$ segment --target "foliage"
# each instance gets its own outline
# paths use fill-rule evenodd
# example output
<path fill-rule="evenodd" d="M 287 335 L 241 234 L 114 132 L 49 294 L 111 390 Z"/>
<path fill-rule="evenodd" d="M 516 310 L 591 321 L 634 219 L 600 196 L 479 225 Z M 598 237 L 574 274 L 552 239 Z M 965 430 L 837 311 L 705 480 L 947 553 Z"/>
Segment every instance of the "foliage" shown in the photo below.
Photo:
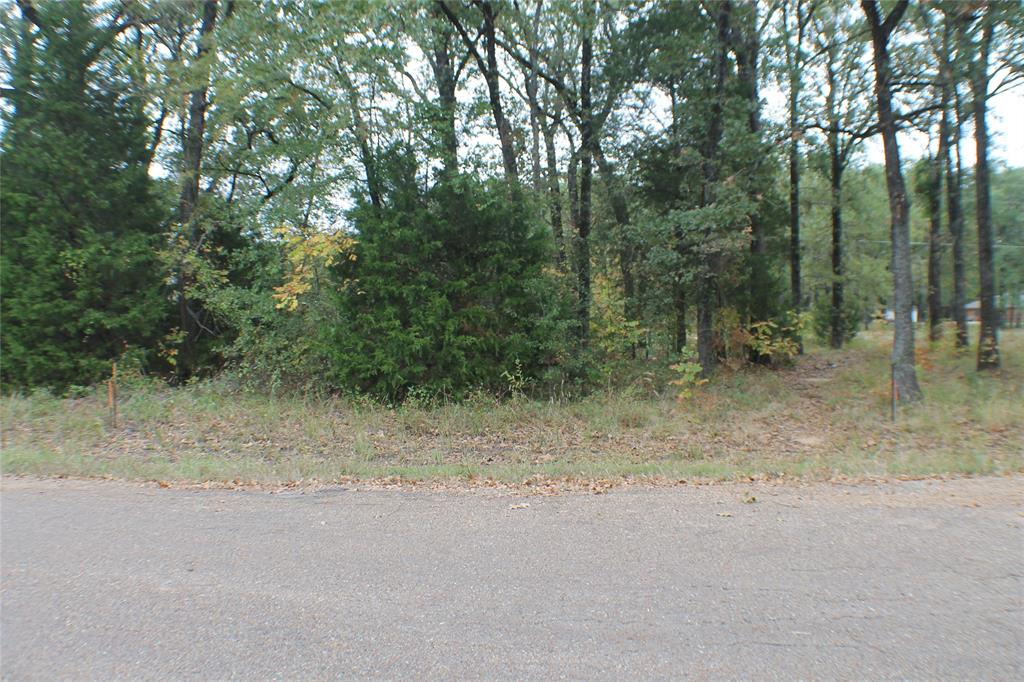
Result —
<path fill-rule="evenodd" d="M 843 334 L 842 340 L 845 344 L 856 337 L 861 322 L 865 316 L 865 309 L 862 301 L 854 297 L 844 297 L 840 323 Z M 815 299 L 811 313 L 811 325 L 816 338 L 823 343 L 828 343 L 831 337 L 831 326 L 832 306 L 831 299 L 825 295 Z"/>
<path fill-rule="evenodd" d="M 683 401 L 690 399 L 693 395 L 694 390 L 707 383 L 707 379 L 703 377 L 702 368 L 693 350 L 685 347 L 680 355 L 680 359 L 677 363 L 670 365 L 670 369 L 676 373 L 677 377 L 668 383 L 679 388 L 676 399 Z"/>
<path fill-rule="evenodd" d="M 96 381 L 110 372 L 110 362 L 130 348 L 152 349 L 166 328 L 169 310 L 156 253 L 160 245 L 161 223 L 164 217 L 146 168 L 145 121 L 125 77 L 97 48 L 110 38 L 109 29 L 99 25 L 92 11 L 81 2 L 40 4 L 40 23 L 48 27 L 44 33 L 23 21 L 16 39 L 13 85 L 15 106 L 4 133 L 0 198 L 3 212 L 2 252 L 3 380 L 6 385 L 64 387 Z"/>
<path fill-rule="evenodd" d="M 592 341 L 606 359 L 622 358 L 630 353 L 643 339 L 648 332 L 642 327 L 639 321 L 627 319 L 624 313 L 624 298 L 618 284 L 603 276 L 598 276 L 592 284 L 593 299 L 591 329 Z"/>
<path fill-rule="evenodd" d="M 751 326 L 750 334 L 746 344 L 757 357 L 767 358 L 771 364 L 776 365 L 793 361 L 800 352 L 800 345 L 799 340 L 803 337 L 811 317 L 805 313 L 796 314 L 790 311 L 779 321 L 768 320 L 755 322 Z"/>
<path fill-rule="evenodd" d="M 288 276 L 283 284 L 274 288 L 273 298 L 277 301 L 276 307 L 294 312 L 298 308 L 300 297 L 309 293 L 320 279 L 326 277 L 326 271 L 342 259 L 355 261 L 355 240 L 341 232 L 330 233 L 316 232 L 309 234 L 283 225 L 275 231 L 284 239 L 284 248 L 289 269 Z"/>
<path fill-rule="evenodd" d="M 501 388 L 510 373 L 520 375 L 523 381 L 542 378 L 567 352 L 568 311 L 556 276 L 544 269 L 549 253 L 549 242 L 518 205 L 508 200 L 503 187 L 483 184 L 467 177 L 452 178 L 424 192 L 418 189 L 408 166 L 393 170 L 388 205 L 379 209 L 365 204 L 352 213 L 358 236 L 353 258 L 335 266 L 336 282 L 355 282 L 335 296 L 341 321 L 330 330 L 331 376 L 342 388 L 368 393 L 390 401 L 402 401 L 414 387 L 439 395 L 461 397 L 471 388 Z"/>
<path fill-rule="evenodd" d="M 198 255 L 189 261 L 195 283 L 190 293 L 209 313 L 219 333 L 210 351 L 242 388 L 274 394 L 281 391 L 318 394 L 326 392 L 328 387 L 323 370 L 329 363 L 321 339 L 323 328 L 335 319 L 332 299 L 318 276 L 305 282 L 301 278 L 320 267 L 306 261 L 296 275 L 294 252 L 287 241 L 282 243 L 254 243 L 250 247 L 233 251 L 224 263 Z M 294 307 L 287 300 L 283 306 L 279 296 L 283 290 L 294 294 Z M 289 282 L 311 285 L 289 287 Z M 240 272 L 248 273 L 245 278 L 237 276 Z"/>
<path fill-rule="evenodd" d="M 600 386 L 661 386 L 682 347 L 695 344 L 706 376 L 714 365 L 784 364 L 797 352 L 804 327 L 827 327 L 832 292 L 840 281 L 846 336 L 869 311 L 892 303 L 890 219 L 884 172 L 863 162 L 868 137 L 877 133 L 862 7 L 835 2 L 435 3 L 220 1 L 215 26 L 203 20 L 206 2 L 71 0 L 11 4 L 0 13 L 2 141 L 2 381 L 14 389 L 44 385 L 81 392 L 108 373 L 110 360 L 131 356 L 132 374 L 201 381 L 221 373 L 246 389 L 322 394 L 333 391 L 425 404 L 473 394 L 584 396 Z M 942 81 L 951 78 L 951 119 L 970 119 L 971 35 L 983 14 L 997 21 L 991 65 L 997 92 L 1020 80 L 1020 9 L 1008 2 L 967 15 L 948 3 L 911 5 L 890 43 L 899 128 L 935 132 Z M 992 168 L 995 296 L 1002 307 L 1024 295 L 1019 169 Z M 975 300 L 980 279 L 973 163 L 963 156 L 965 296 Z M 924 201 L 910 208 L 912 279 L 925 281 Z M 791 177 L 779 152 L 791 147 L 799 176 L 798 241 L 786 228 Z M 792 118 L 776 120 L 758 88 L 771 81 L 791 89 Z M 188 220 L 175 218 L 175 208 L 198 167 L 198 196 Z M 812 321 L 784 311 L 812 304 Z M 950 257 L 942 256 L 942 282 L 951 278 Z M 956 44 L 945 45 L 941 32 L 952 27 Z M 673 372 L 693 374 L 685 359 Z"/>

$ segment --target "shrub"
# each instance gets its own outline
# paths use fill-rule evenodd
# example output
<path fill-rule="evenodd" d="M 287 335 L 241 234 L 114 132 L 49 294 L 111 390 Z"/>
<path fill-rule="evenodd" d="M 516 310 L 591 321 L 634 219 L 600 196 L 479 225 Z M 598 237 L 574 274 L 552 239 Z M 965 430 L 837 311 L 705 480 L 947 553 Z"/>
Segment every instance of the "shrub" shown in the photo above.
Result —
<path fill-rule="evenodd" d="M 458 398 L 475 388 L 508 391 L 510 375 L 522 386 L 539 379 L 550 380 L 549 370 L 559 365 L 567 351 L 566 341 L 571 323 L 564 285 L 556 273 L 543 269 L 549 260 L 550 244 L 546 231 L 534 224 L 519 203 L 510 201 L 503 186 L 488 185 L 463 177 L 446 179 L 427 191 L 420 190 L 411 176 L 393 178 L 386 206 L 361 206 L 353 212 L 357 240 L 354 257 L 337 264 L 332 271 L 337 282 L 346 284 L 337 295 L 340 322 L 331 328 L 328 340 L 333 380 L 341 387 L 392 401 L 403 401 L 411 390 Z"/>
<path fill-rule="evenodd" d="M 814 301 L 811 312 L 813 329 L 817 339 L 823 343 L 829 343 L 831 338 L 831 321 L 832 309 L 830 296 L 821 296 Z M 849 342 L 857 335 L 859 321 L 864 317 L 863 304 L 851 296 L 845 298 L 842 312 L 841 323 L 843 334 L 842 339 L 843 343 Z"/>

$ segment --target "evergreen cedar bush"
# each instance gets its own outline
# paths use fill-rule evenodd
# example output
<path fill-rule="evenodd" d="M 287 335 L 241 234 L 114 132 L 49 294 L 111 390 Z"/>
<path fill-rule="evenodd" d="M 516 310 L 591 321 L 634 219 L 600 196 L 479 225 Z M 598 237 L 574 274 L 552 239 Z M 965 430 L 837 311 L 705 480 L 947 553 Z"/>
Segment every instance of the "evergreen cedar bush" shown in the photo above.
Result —
<path fill-rule="evenodd" d="M 443 179 L 428 191 L 418 190 L 412 171 L 396 171 L 385 207 L 362 206 L 352 214 L 358 235 L 355 258 L 336 267 L 335 274 L 345 285 L 337 297 L 341 322 L 331 329 L 329 343 L 334 382 L 341 387 L 391 401 L 404 400 L 414 388 L 416 395 L 459 397 L 474 389 L 508 391 L 514 376 L 516 385 L 548 379 L 565 358 L 572 327 L 571 309 L 563 281 L 544 267 L 551 262 L 550 236 L 531 220 L 522 203 L 508 198 L 508 188 L 498 183 L 485 184 L 464 176 Z"/>
<path fill-rule="evenodd" d="M 831 337 L 831 321 L 832 307 L 830 294 L 826 294 L 815 299 L 812 305 L 812 324 L 816 338 L 821 342 L 827 344 Z M 844 297 L 841 324 L 844 344 L 857 336 L 859 322 L 865 318 L 865 307 L 859 298 L 852 296 Z"/>
<path fill-rule="evenodd" d="M 56 39 L 20 43 L 12 70 L 15 112 L 4 135 L 0 189 L 2 235 L 0 287 L 2 291 L 2 380 L 5 388 L 43 385 L 58 388 L 95 382 L 110 372 L 110 360 L 118 357 L 130 346 L 152 347 L 166 328 L 169 308 L 157 255 L 164 216 L 145 166 L 145 124 L 139 109 L 109 65 L 93 63 L 88 55 L 99 34 L 87 11 L 77 3 L 48 3 L 39 7 L 48 22 L 66 27 Z"/>

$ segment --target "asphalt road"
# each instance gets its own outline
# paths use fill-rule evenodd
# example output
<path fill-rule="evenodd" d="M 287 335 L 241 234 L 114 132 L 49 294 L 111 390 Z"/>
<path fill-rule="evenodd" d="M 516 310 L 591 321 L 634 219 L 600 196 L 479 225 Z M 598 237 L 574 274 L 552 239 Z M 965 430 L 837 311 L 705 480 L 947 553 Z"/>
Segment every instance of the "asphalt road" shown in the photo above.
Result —
<path fill-rule="evenodd" d="M 613 490 L 603 496 L 577 493 L 546 497 L 482 491 L 353 491 L 342 489 L 283 493 L 165 489 L 116 483 L 7 479 L 0 494 L 2 557 L 0 673 L 4 679 L 323 679 L 327 678 L 592 679 L 1024 679 L 1024 480 L 1020 477 L 854 486 L 716 486 Z"/>

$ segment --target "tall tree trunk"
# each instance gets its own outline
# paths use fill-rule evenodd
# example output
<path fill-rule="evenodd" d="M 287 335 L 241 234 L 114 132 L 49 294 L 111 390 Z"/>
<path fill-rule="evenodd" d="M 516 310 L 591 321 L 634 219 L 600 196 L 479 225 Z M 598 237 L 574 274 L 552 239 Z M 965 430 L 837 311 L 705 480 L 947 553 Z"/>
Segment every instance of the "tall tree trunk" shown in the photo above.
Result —
<path fill-rule="evenodd" d="M 938 341 L 941 335 L 941 252 L 942 248 L 941 219 L 942 156 L 946 153 L 942 148 L 943 142 L 940 134 L 938 155 L 929 161 L 930 165 L 926 199 L 929 221 L 928 248 L 927 301 L 929 324 L 929 341 L 934 342 Z"/>
<path fill-rule="evenodd" d="M 519 181 L 518 169 L 511 126 L 504 113 L 500 93 L 500 80 L 496 55 L 497 44 L 494 9 L 489 1 L 485 0 L 479 4 L 483 17 L 483 29 L 486 58 L 486 68 L 483 73 L 487 86 L 491 108 L 498 134 L 501 150 L 504 169 L 507 178 L 517 185 Z"/>
<path fill-rule="evenodd" d="M 571 235 L 573 243 L 572 253 L 574 259 L 576 251 L 575 246 L 576 235 L 579 230 L 580 219 L 578 170 L 579 168 L 579 149 L 570 149 L 570 153 L 567 165 L 567 174 L 566 181 L 568 198 Z M 575 268 L 575 261 L 572 266 Z M 572 142 L 570 139 L 570 147 Z"/>
<path fill-rule="evenodd" d="M 584 2 L 584 19 L 586 23 L 583 34 L 580 79 L 580 130 L 581 136 L 580 153 L 579 223 L 577 229 L 578 322 L 580 339 L 585 346 L 589 337 L 590 300 L 591 296 L 589 235 L 591 226 L 591 211 L 594 144 L 591 93 L 592 37 L 593 6 L 590 0 Z"/>
<path fill-rule="evenodd" d="M 674 284 L 673 299 L 673 306 L 675 317 L 674 350 L 677 354 L 686 346 L 687 340 L 686 315 L 687 313 L 686 296 L 686 289 L 680 281 Z"/>
<path fill-rule="evenodd" d="M 560 189 L 560 183 L 555 142 L 555 125 L 552 121 L 542 126 L 545 146 L 547 166 L 547 176 L 549 199 L 549 219 L 557 251 L 556 256 L 558 269 L 564 271 L 566 266 L 566 251 L 562 215 L 562 201 Z"/>
<path fill-rule="evenodd" d="M 703 150 L 703 176 L 701 206 L 710 206 L 714 201 L 715 188 L 719 172 L 718 159 L 720 143 L 723 133 L 723 112 L 730 32 L 731 2 L 723 1 L 714 6 L 717 33 L 712 100 L 707 132 Z M 700 265 L 697 289 L 697 323 L 698 355 L 703 374 L 707 377 L 713 370 L 716 363 L 713 332 L 716 282 L 717 258 L 708 255 Z"/>
<path fill-rule="evenodd" d="M 530 107 L 532 182 L 534 191 L 538 193 L 542 191 L 542 181 L 540 143 L 543 114 L 539 105 L 539 73 L 538 69 L 539 59 L 537 40 L 542 7 L 540 0 L 534 12 L 528 38 L 528 54 L 532 66 L 526 74 L 526 92 Z"/>
<path fill-rule="evenodd" d="M 901 168 L 895 118 L 891 97 L 891 68 L 888 46 L 890 36 L 907 8 L 908 0 L 900 0 L 884 21 L 880 18 L 877 0 L 860 0 L 867 17 L 872 39 L 875 75 L 875 87 L 879 124 L 883 139 L 886 178 L 891 216 L 891 241 L 892 245 L 891 268 L 894 286 L 893 305 L 895 314 L 892 365 L 894 388 L 899 402 L 914 402 L 923 398 L 916 376 L 913 317 L 913 289 L 910 254 L 909 215 L 909 201 Z"/>
<path fill-rule="evenodd" d="M 789 154 L 789 211 L 790 233 L 790 295 L 792 308 L 797 311 L 802 310 L 800 224 L 799 201 L 800 201 L 799 144 L 795 131 L 791 136 Z M 795 125 L 792 116 L 791 125 Z"/>
<path fill-rule="evenodd" d="M 997 330 L 999 322 L 999 312 L 995 304 L 996 289 L 988 153 L 989 140 L 987 127 L 988 71 L 988 60 L 993 32 L 991 11 L 989 7 L 982 18 L 983 25 L 981 41 L 970 79 L 973 102 L 976 155 L 975 178 L 981 314 L 981 325 L 977 363 L 977 370 L 994 369 L 1000 366 Z"/>
<path fill-rule="evenodd" d="M 453 63 L 451 44 L 453 37 L 451 26 L 443 21 L 443 16 L 434 8 L 435 19 L 432 29 L 432 52 L 429 60 L 439 97 L 439 133 L 441 141 L 442 162 L 444 171 L 449 177 L 458 173 L 458 140 L 456 130 L 457 94 L 457 81 Z"/>
<path fill-rule="evenodd" d="M 802 66 L 801 53 L 803 41 L 804 19 L 797 3 L 797 43 L 789 71 L 789 90 L 788 105 L 789 127 L 789 211 L 790 245 L 789 255 L 790 265 L 790 289 L 791 305 L 794 310 L 799 311 L 803 308 L 801 281 L 800 210 L 799 212 L 800 189 L 799 142 L 802 132 L 799 123 L 799 97 L 802 87 Z"/>
<path fill-rule="evenodd" d="M 757 0 L 743 6 L 742 22 L 736 23 L 743 28 L 734 27 L 732 31 L 733 52 L 736 58 L 738 82 L 748 107 L 748 130 L 756 144 L 760 147 L 761 135 L 761 110 L 759 92 L 758 71 L 760 44 L 758 29 L 758 7 Z M 748 277 L 748 294 L 750 301 L 750 315 L 752 320 L 766 320 L 771 316 L 770 287 L 768 282 L 767 243 L 763 222 L 757 206 L 749 215 L 751 235 L 750 271 Z M 760 161 L 759 155 L 755 157 L 753 170 L 756 174 Z M 754 187 L 754 200 L 760 192 L 761 187 Z"/>
<path fill-rule="evenodd" d="M 830 206 L 831 210 L 832 238 L 831 263 L 832 267 L 830 321 L 830 347 L 840 349 L 845 341 L 847 333 L 847 322 L 844 315 L 844 282 L 842 222 L 842 199 L 841 190 L 844 167 L 839 138 L 840 115 L 836 103 L 838 91 L 836 67 L 836 46 L 830 43 L 827 50 L 826 71 L 827 89 L 825 109 L 828 120 L 827 143 L 829 155 Z"/>
<path fill-rule="evenodd" d="M 476 41 L 470 37 L 457 17 L 443 0 L 437 0 L 435 7 L 445 15 L 459 34 L 463 42 L 474 58 L 487 86 L 490 107 L 498 136 L 506 178 L 512 183 L 513 191 L 517 193 L 519 186 L 519 175 L 511 126 L 505 115 L 500 94 L 500 77 L 496 55 L 497 43 L 494 8 L 490 0 L 481 0 L 476 3 L 483 18 L 482 31 L 485 55 L 481 56 L 476 46 Z"/>
<path fill-rule="evenodd" d="M 844 282 L 841 191 L 843 170 L 838 145 L 838 130 L 833 126 L 828 133 L 830 164 L 830 194 L 832 233 L 832 246 L 831 255 L 832 275 L 830 323 L 830 344 L 832 348 L 841 348 L 846 339 L 848 322 L 845 318 L 844 309 Z"/>
<path fill-rule="evenodd" d="M 957 87 L 949 60 L 952 17 L 945 17 L 941 68 L 942 106 L 940 136 L 945 139 L 943 158 L 945 169 L 948 221 L 951 240 L 953 282 L 952 315 L 956 325 L 956 337 L 955 344 L 957 348 L 967 348 L 969 344 L 965 305 L 965 265 L 963 251 L 964 224 L 961 193 L 962 179 L 960 156 L 960 142 L 961 130 L 959 97 L 955 96 Z M 954 150 L 956 154 L 956 166 L 952 165 Z"/>
<path fill-rule="evenodd" d="M 205 67 L 201 85 L 189 93 L 189 105 L 188 120 L 182 152 L 182 182 L 178 208 L 178 221 L 183 225 L 188 227 L 190 240 L 195 241 L 197 228 L 192 221 L 198 202 L 201 166 L 204 144 L 206 110 L 208 106 L 208 94 L 209 72 Z M 196 58 L 196 62 L 200 63 L 209 52 L 210 47 L 209 42 L 216 23 L 218 8 L 218 0 L 204 0 Z"/>
<path fill-rule="evenodd" d="M 673 306 L 675 317 L 674 349 L 676 353 L 680 353 L 687 344 L 687 292 L 681 272 L 677 272 L 673 287 Z M 679 145 L 679 114 L 675 80 L 673 76 L 668 82 L 670 98 L 671 114 L 671 125 L 670 129 L 673 149 L 678 153 Z M 685 263 L 688 255 L 685 246 L 685 241 L 682 226 L 677 224 L 673 230 L 674 242 L 674 247 L 679 263 Z"/>
<path fill-rule="evenodd" d="M 701 366 L 703 375 L 708 376 L 713 370 L 716 363 L 714 351 L 714 339 L 713 322 L 715 279 L 710 273 L 704 273 L 699 276 L 697 287 L 697 340 L 698 360 Z"/>
<path fill-rule="evenodd" d="M 182 226 L 189 251 L 197 249 L 200 239 L 198 222 L 195 217 L 198 202 L 208 100 L 209 68 L 203 61 L 209 53 L 211 37 L 215 27 L 218 13 L 218 0 L 205 0 L 202 7 L 202 15 L 195 62 L 201 65 L 203 73 L 200 85 L 189 93 L 189 112 L 182 149 L 181 184 L 177 213 L 177 222 Z M 188 296 L 188 291 L 193 283 L 193 278 L 187 267 L 180 267 L 178 275 L 178 309 L 180 329 L 184 336 L 178 356 L 176 370 L 181 379 L 187 378 L 196 369 L 197 357 L 197 343 L 201 328 L 198 318 L 199 311 L 194 310 Z"/>

